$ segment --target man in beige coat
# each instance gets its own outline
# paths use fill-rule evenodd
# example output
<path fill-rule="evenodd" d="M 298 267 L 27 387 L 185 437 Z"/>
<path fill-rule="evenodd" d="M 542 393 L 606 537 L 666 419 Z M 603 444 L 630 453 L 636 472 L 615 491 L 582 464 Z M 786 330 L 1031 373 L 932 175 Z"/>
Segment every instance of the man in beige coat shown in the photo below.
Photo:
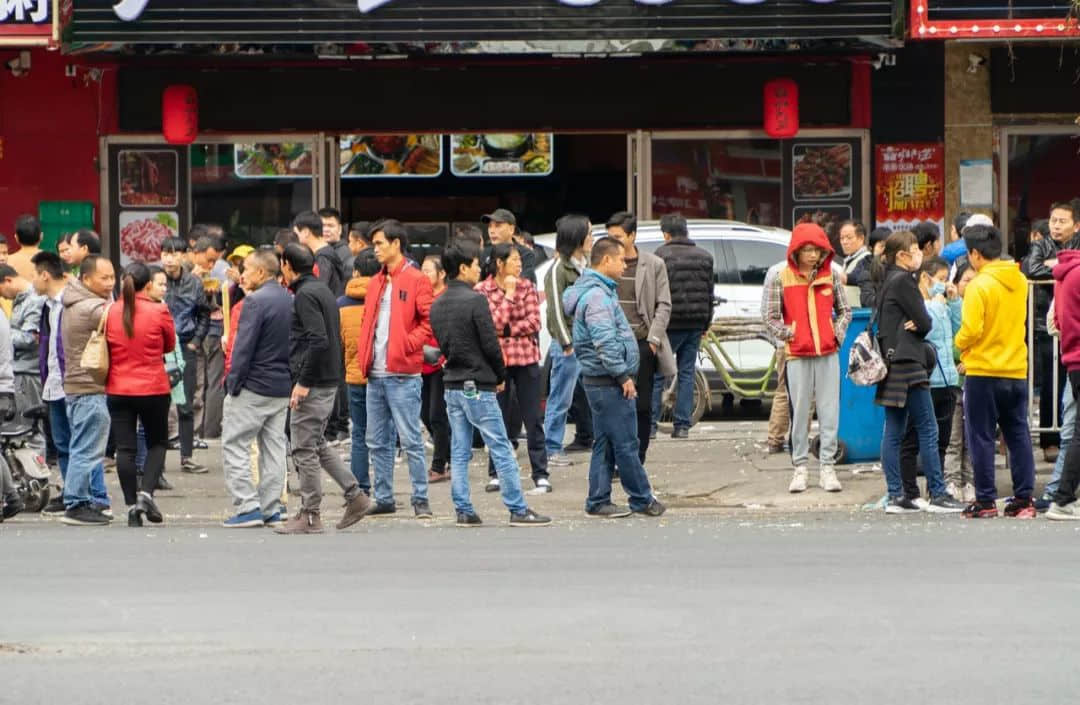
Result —
<path fill-rule="evenodd" d="M 640 461 L 644 464 L 650 440 L 655 375 L 658 371 L 663 377 L 673 377 L 677 372 L 676 363 L 666 333 L 671 313 L 671 297 L 666 265 L 659 257 L 637 249 L 635 245 L 637 221 L 633 214 L 625 211 L 614 214 L 606 223 L 608 236 L 622 243 L 624 247 L 626 270 L 617 283 L 619 302 L 638 341 L 640 360 L 636 381 L 637 395 L 637 425 Z"/>

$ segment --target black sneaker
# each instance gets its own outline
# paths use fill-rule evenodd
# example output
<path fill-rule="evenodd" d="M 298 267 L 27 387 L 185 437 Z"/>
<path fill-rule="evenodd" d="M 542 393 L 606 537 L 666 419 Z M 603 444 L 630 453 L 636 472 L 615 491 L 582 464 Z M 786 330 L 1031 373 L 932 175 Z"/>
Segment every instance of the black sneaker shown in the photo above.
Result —
<path fill-rule="evenodd" d="M 917 513 L 922 511 L 920 507 L 912 498 L 904 497 L 892 497 L 889 501 L 885 508 L 885 514 L 904 514 Z"/>
<path fill-rule="evenodd" d="M 670 436 L 674 439 L 688 439 L 689 435 L 689 428 L 675 428 Z"/>
<path fill-rule="evenodd" d="M 474 528 L 482 525 L 482 521 L 479 516 L 474 513 L 457 512 L 456 517 L 456 525 L 460 527 Z"/>
<path fill-rule="evenodd" d="M 199 450 L 207 450 L 209 447 L 207 443 L 203 439 L 199 438 L 195 438 L 193 441 L 193 448 Z"/>
<path fill-rule="evenodd" d="M 57 517 L 62 516 L 66 510 L 62 495 L 62 492 L 59 496 L 53 497 L 45 507 L 41 511 L 42 516 Z"/>
<path fill-rule="evenodd" d="M 365 516 L 384 515 L 392 514 L 396 513 L 396 505 L 393 503 L 381 504 L 383 503 L 375 503 L 371 509 L 367 512 Z"/>
<path fill-rule="evenodd" d="M 155 490 L 160 491 L 169 491 L 174 489 L 173 485 L 169 483 L 163 473 L 159 478 Z"/>
<path fill-rule="evenodd" d="M 1013 497 L 1005 506 L 1003 512 L 1006 517 L 1026 519 L 1032 519 L 1036 517 L 1037 511 L 1034 503 L 1030 497 L 1024 498 L 1017 498 Z"/>
<path fill-rule="evenodd" d="M 142 512 L 136 507 L 134 506 L 129 509 L 127 523 L 128 527 L 142 527 L 143 523 Z"/>
<path fill-rule="evenodd" d="M 613 503 L 608 503 L 595 508 L 586 512 L 587 516 L 595 518 L 623 518 L 631 515 L 632 511 L 627 507 L 620 506 Z"/>
<path fill-rule="evenodd" d="M 98 510 L 87 504 L 82 504 L 67 510 L 61 520 L 62 523 L 73 526 L 106 526 L 109 522 L 108 518 Z"/>
<path fill-rule="evenodd" d="M 574 440 L 573 442 L 565 447 L 563 451 L 569 453 L 576 452 L 586 452 L 592 450 L 592 443 L 588 443 L 578 440 Z"/>
<path fill-rule="evenodd" d="M 1050 508 L 1053 501 L 1052 497 L 1045 495 L 1034 501 L 1034 505 L 1036 509 L 1037 513 L 1046 513 Z"/>
<path fill-rule="evenodd" d="M 528 508 L 524 513 L 519 514 L 511 513 L 509 522 L 511 526 L 539 526 L 546 525 L 551 523 L 551 518 L 546 516 L 540 515 Z"/>
<path fill-rule="evenodd" d="M 415 517 L 418 519 L 433 519 L 433 514 L 427 501 L 415 502 L 414 507 Z"/>
<path fill-rule="evenodd" d="M 965 509 L 966 504 L 960 501 L 954 499 L 950 496 L 946 494 L 933 498 L 925 508 L 928 513 L 960 513 Z"/>
<path fill-rule="evenodd" d="M 635 510 L 635 513 L 642 514 L 651 517 L 659 517 L 665 513 L 666 507 L 654 497 L 648 506 L 641 510 Z"/>

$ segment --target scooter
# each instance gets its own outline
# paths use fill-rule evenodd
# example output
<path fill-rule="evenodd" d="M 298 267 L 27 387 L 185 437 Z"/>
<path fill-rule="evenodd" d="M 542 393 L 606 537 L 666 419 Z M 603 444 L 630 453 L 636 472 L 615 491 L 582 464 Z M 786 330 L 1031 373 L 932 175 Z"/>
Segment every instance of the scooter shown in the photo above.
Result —
<path fill-rule="evenodd" d="M 14 424 L 15 414 L 9 412 L 10 419 L 6 414 L 0 427 L 0 455 L 9 467 L 14 483 L 14 488 L 24 505 L 24 512 L 37 513 L 47 505 L 50 497 L 50 472 L 45 460 L 34 448 L 29 446 L 30 440 L 40 431 L 48 411 L 46 405 L 37 405 L 22 412 L 22 421 Z"/>

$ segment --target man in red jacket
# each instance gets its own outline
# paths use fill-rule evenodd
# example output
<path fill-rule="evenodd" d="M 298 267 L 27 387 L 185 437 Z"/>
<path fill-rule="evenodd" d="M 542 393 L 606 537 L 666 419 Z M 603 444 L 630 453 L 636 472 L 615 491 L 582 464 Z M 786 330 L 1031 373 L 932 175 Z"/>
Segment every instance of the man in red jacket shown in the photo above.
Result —
<path fill-rule="evenodd" d="M 1062 250 L 1058 256 L 1058 261 L 1052 272 L 1055 282 L 1053 306 L 1054 320 L 1060 332 L 1062 361 L 1068 372 L 1068 379 L 1074 398 L 1080 398 L 1080 327 L 1080 250 Z M 1080 481 L 1080 438 L 1074 430 L 1073 440 L 1066 448 L 1061 448 L 1065 455 L 1062 477 L 1047 515 L 1050 520 L 1080 520 L 1080 504 L 1076 500 L 1077 487 Z M 1080 429 L 1080 414 L 1075 425 Z"/>
<path fill-rule="evenodd" d="M 357 353 L 363 374 L 368 380 L 366 401 L 368 422 L 366 438 L 374 471 L 376 504 L 368 514 L 391 514 L 396 511 L 393 496 L 394 430 L 407 459 L 413 490 L 412 503 L 417 518 L 432 518 L 427 496 L 428 482 L 425 461 L 425 451 L 420 424 L 423 354 L 423 345 L 432 335 L 429 314 L 433 299 L 432 285 L 421 270 L 406 261 L 408 241 L 404 225 L 396 220 L 386 220 L 373 225 L 370 232 L 376 258 L 382 267 L 369 284 Z"/>

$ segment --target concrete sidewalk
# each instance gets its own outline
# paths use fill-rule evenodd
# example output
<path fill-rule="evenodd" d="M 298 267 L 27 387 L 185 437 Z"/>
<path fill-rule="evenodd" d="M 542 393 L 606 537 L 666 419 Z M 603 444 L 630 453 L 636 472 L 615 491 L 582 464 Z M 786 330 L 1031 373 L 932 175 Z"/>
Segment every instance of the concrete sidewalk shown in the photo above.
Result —
<path fill-rule="evenodd" d="M 857 511 L 879 500 L 885 494 L 884 477 L 876 464 L 837 466 L 844 490 L 838 493 L 826 493 L 817 486 L 817 461 L 810 460 L 810 490 L 796 496 L 787 492 L 792 470 L 788 454 L 770 455 L 765 450 L 767 423 L 762 420 L 739 420 L 709 419 L 692 428 L 689 440 L 670 439 L 670 428 L 661 423 L 660 432 L 650 447 L 647 468 L 656 493 L 672 512 L 752 513 L 774 511 Z M 179 456 L 171 451 L 167 458 L 167 477 L 176 489 L 158 493 L 158 501 L 168 521 L 214 525 L 231 514 L 232 508 L 224 488 L 220 443 L 211 441 L 209 450 L 196 452 L 196 460 L 210 467 L 206 475 L 190 475 L 179 472 Z M 526 496 L 532 507 L 557 519 L 583 519 L 590 454 L 572 454 L 573 467 L 550 469 L 554 493 Z M 470 468 L 473 501 L 480 515 L 486 521 L 503 525 L 508 516 L 497 493 L 485 493 L 487 457 L 483 450 L 477 450 Z M 404 464 L 395 465 L 395 495 L 400 509 L 396 514 L 370 521 L 413 521 L 408 474 Z M 448 482 L 429 486 L 429 499 L 438 524 L 454 522 Z M 324 474 L 324 516 L 332 522 L 341 514 L 342 497 L 339 490 Z M 124 510 L 115 472 L 106 475 L 118 525 L 124 524 Z M 1012 491 L 1003 456 L 998 456 L 998 491 L 1004 497 Z M 517 455 L 522 467 L 522 485 L 527 491 L 532 488 L 524 442 Z M 1037 491 L 1048 480 L 1052 467 L 1045 463 L 1038 463 Z M 16 521 L 0 525 L 7 528 L 39 518 L 21 515 Z M 612 496 L 615 502 L 625 502 L 625 495 L 617 483 Z M 291 493 L 288 507 L 293 512 L 299 507 L 299 496 Z M 339 448 L 347 463 L 349 450 L 347 443 Z M 299 487 L 295 475 L 290 475 L 290 489 Z"/>

